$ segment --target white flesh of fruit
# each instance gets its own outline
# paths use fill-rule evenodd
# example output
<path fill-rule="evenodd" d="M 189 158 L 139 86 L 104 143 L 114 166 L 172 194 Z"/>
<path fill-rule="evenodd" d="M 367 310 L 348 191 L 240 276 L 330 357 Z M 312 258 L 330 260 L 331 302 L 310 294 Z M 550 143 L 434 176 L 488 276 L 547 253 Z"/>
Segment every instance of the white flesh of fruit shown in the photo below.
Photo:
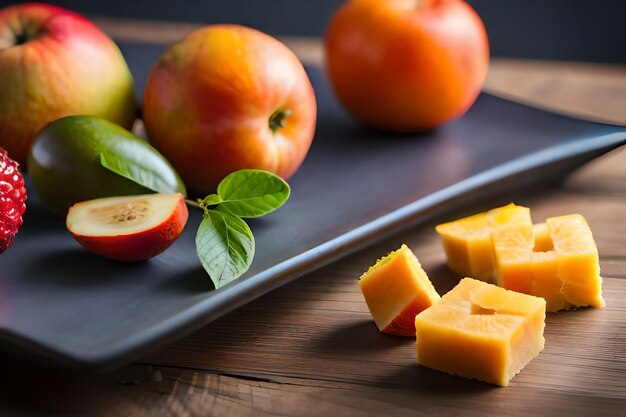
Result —
<path fill-rule="evenodd" d="M 74 234 L 82 236 L 117 236 L 137 233 L 151 229 L 161 224 L 170 217 L 180 200 L 180 194 L 149 194 L 145 195 L 101 198 L 78 203 L 70 208 L 66 221 L 68 229 Z"/>

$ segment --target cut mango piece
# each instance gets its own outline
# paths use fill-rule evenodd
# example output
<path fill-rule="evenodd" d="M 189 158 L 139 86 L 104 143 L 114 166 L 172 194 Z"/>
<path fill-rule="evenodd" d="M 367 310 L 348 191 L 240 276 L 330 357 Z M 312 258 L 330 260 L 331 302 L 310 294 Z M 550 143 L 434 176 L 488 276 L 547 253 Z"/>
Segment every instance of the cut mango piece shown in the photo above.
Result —
<path fill-rule="evenodd" d="M 483 212 L 454 221 L 437 225 L 436 230 L 440 237 L 446 254 L 447 264 L 450 269 L 462 276 L 468 276 L 485 281 L 492 281 L 496 276 L 494 249 L 488 216 L 488 212 Z M 552 244 L 546 222 L 533 225 L 535 244 L 534 251 L 548 251 L 553 249 Z"/>
<path fill-rule="evenodd" d="M 533 252 L 533 278 L 531 294 L 546 299 L 546 311 L 553 312 L 570 309 L 574 306 L 566 300 L 562 293 L 563 285 L 558 273 L 557 252 L 551 251 Z"/>
<path fill-rule="evenodd" d="M 557 265 L 558 276 L 562 284 L 562 293 L 565 300 L 575 306 L 589 306 L 598 308 L 606 306 L 602 294 L 602 280 L 600 276 L 599 257 L 596 245 L 591 231 L 584 217 L 578 214 L 548 218 L 546 222 L 553 242 Z"/>
<path fill-rule="evenodd" d="M 381 259 L 360 278 L 359 284 L 369 310 L 378 328 L 382 332 L 396 335 L 414 337 L 415 333 L 414 321 L 416 315 L 433 304 L 441 298 L 438 294 L 414 254 L 405 244 L 402 247 Z"/>
<path fill-rule="evenodd" d="M 509 205 L 488 211 L 488 215 L 494 248 L 498 285 L 509 290 L 530 294 L 532 290 L 533 270 L 532 265 L 534 242 L 534 231 L 529 208 L 510 204 Z"/>
<path fill-rule="evenodd" d="M 442 239 L 449 267 L 457 273 L 484 280 L 497 276 L 497 284 L 505 288 L 544 298 L 547 303 L 547 311 L 554 312 L 584 306 L 601 307 L 605 305 L 601 289 L 602 281 L 599 275 L 598 253 L 590 229 L 582 216 L 574 215 L 551 218 L 549 222 L 532 225 L 529 209 L 512 204 L 437 226 L 436 229 Z"/>
<path fill-rule="evenodd" d="M 464 276 L 469 276 L 483 280 L 491 280 L 494 276 L 494 259 L 490 225 L 486 212 L 435 226 L 436 230 L 440 236 L 446 253 L 448 267 L 455 272 Z"/>
<path fill-rule="evenodd" d="M 535 242 L 534 247 L 534 252 L 545 252 L 550 251 L 554 249 L 551 236 L 548 227 L 546 223 L 538 223 L 533 225 L 534 241 Z"/>
<path fill-rule="evenodd" d="M 491 284 L 465 277 L 456 287 L 442 297 L 440 301 L 415 317 L 417 362 L 423 366 L 463 377 L 475 379 L 502 386 L 508 385 L 509 381 L 529 363 L 544 347 L 545 308 L 546 304 L 544 299 L 503 289 Z"/>

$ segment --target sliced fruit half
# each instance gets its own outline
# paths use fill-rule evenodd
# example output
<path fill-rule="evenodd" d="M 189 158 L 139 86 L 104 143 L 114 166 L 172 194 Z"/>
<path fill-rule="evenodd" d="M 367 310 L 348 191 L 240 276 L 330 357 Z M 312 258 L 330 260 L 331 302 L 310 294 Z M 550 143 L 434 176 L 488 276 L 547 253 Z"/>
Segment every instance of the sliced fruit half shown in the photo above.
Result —
<path fill-rule="evenodd" d="M 182 233 L 188 218 L 188 211 L 183 197 L 181 193 L 169 194 L 160 193 L 143 195 L 103 198 L 81 202 L 70 207 L 66 221 L 66 226 L 76 240 L 87 250 L 105 258 L 121 261 L 143 261 L 158 255 L 170 246 Z"/>

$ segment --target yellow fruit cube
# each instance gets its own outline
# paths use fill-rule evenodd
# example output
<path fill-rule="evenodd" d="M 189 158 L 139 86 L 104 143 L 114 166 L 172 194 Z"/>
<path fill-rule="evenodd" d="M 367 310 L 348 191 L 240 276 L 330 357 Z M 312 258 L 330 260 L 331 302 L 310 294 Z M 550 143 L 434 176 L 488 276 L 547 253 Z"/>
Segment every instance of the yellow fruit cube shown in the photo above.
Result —
<path fill-rule="evenodd" d="M 494 249 L 489 221 L 488 212 L 483 212 L 454 221 L 437 225 L 436 230 L 440 237 L 446 254 L 447 264 L 450 269 L 462 276 L 467 276 L 485 281 L 493 281 L 496 275 L 494 253 Z M 533 225 L 535 244 L 534 251 L 545 251 L 552 250 L 552 243 L 546 222 Z"/>
<path fill-rule="evenodd" d="M 510 204 L 509 205 L 488 211 L 488 215 L 494 248 L 498 285 L 507 289 L 528 294 L 532 291 L 533 270 L 532 265 L 533 250 L 535 244 L 533 226 L 529 208 Z"/>
<path fill-rule="evenodd" d="M 559 278 L 562 283 L 562 293 L 565 300 L 575 306 L 589 306 L 598 308 L 606 306 L 602 295 L 602 280 L 600 276 L 599 257 L 597 248 L 591 231 L 584 217 L 578 214 L 548 218 L 546 221 L 554 247 Z"/>
<path fill-rule="evenodd" d="M 476 379 L 498 385 L 504 386 L 544 348 L 545 307 L 546 303 L 544 299 L 503 289 L 491 284 L 465 277 L 456 287 L 442 297 L 440 301 L 415 317 L 417 362 L 423 366 L 463 377 Z"/>
<path fill-rule="evenodd" d="M 584 306 L 601 307 L 605 305 L 602 295 L 602 280 L 599 274 L 598 252 L 590 230 L 584 218 L 579 215 L 553 217 L 546 222 L 532 225 L 529 209 L 512 204 L 437 226 L 436 229 L 442 239 L 449 267 L 459 274 L 483 280 L 496 276 L 498 285 L 508 289 L 545 298 L 547 303 L 547 311 L 552 312 Z"/>
<path fill-rule="evenodd" d="M 563 283 L 559 276 L 556 251 L 550 250 L 551 251 L 534 252 L 532 265 L 533 269 L 533 277 L 531 295 L 541 297 L 546 300 L 546 311 L 551 312 L 570 309 L 574 306 L 565 299 L 562 292 Z"/>
<path fill-rule="evenodd" d="M 447 263 L 450 269 L 461 275 L 468 276 L 483 280 L 491 280 L 494 276 L 494 263 L 493 246 L 488 218 L 486 212 L 435 226 L 441 238 L 447 259 Z"/>
<path fill-rule="evenodd" d="M 396 335 L 414 337 L 415 333 L 414 321 L 416 315 L 440 299 L 438 294 L 414 254 L 405 244 L 400 248 L 381 259 L 364 274 L 360 277 L 359 284 L 369 310 L 378 328 L 382 332 Z"/>
<path fill-rule="evenodd" d="M 534 238 L 534 252 L 543 252 L 550 251 L 554 249 L 551 236 L 550 235 L 548 227 L 546 223 L 539 223 L 533 225 Z"/>

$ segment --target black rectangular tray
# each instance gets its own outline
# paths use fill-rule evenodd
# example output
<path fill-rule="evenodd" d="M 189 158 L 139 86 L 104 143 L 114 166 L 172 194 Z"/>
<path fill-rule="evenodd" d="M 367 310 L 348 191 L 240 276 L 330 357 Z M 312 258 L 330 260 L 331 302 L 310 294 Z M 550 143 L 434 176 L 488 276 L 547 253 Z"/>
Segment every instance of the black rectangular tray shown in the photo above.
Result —
<path fill-rule="evenodd" d="M 336 101 L 320 68 L 307 69 L 315 87 L 319 109 L 317 134 L 309 154 L 299 172 L 290 180 L 293 195 L 285 206 L 264 218 L 249 222 L 257 242 L 256 257 L 248 274 L 216 291 L 195 256 L 194 237 L 201 213 L 193 209 L 184 235 L 165 253 L 147 262 L 127 265 L 101 259 L 84 251 L 65 230 L 64 220 L 48 213 L 31 193 L 24 225 L 11 249 L 0 257 L 0 347 L 66 367 L 101 371 L 126 363 L 157 347 L 181 337 L 273 289 L 394 232 L 420 222 L 429 215 L 499 191 L 561 175 L 591 159 L 625 143 L 625 127 L 594 123 L 557 115 L 483 94 L 465 116 L 430 133 L 394 135 L 365 129 L 355 122 Z M 134 74 L 144 76 L 149 66 L 130 53 L 129 59 L 143 64 Z"/>

